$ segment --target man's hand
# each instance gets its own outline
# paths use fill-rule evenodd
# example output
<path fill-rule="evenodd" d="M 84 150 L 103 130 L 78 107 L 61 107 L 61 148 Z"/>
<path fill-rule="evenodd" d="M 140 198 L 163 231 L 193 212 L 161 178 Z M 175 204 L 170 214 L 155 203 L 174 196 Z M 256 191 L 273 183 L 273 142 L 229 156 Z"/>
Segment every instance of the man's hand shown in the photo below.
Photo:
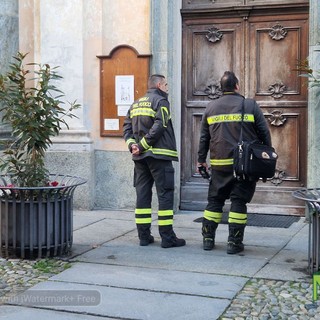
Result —
<path fill-rule="evenodd" d="M 208 166 L 206 162 L 204 163 L 199 163 L 198 161 L 197 166 L 197 173 L 200 173 L 198 168 L 202 166 L 206 168 L 207 170 L 208 168 Z"/>
<path fill-rule="evenodd" d="M 131 151 L 133 155 L 139 155 L 140 154 L 140 150 L 137 144 L 133 144 L 131 147 Z"/>
<path fill-rule="evenodd" d="M 201 174 L 200 175 L 205 179 L 209 179 L 207 180 L 211 181 L 211 177 L 209 171 L 208 172 L 208 167 L 206 163 L 197 163 L 197 172 Z"/>

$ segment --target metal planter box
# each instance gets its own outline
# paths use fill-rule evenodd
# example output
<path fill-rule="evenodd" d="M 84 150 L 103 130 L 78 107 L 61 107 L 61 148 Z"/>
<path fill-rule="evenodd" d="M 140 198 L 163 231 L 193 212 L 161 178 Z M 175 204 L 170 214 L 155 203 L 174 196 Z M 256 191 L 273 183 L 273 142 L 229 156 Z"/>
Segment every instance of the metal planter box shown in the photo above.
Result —
<path fill-rule="evenodd" d="M 50 181 L 55 182 L 49 187 L 29 188 L 15 187 L 12 183 L 10 177 L 0 177 L 0 243 L 1 245 L 0 256 L 5 257 L 36 258 L 61 255 L 65 255 L 71 250 L 73 237 L 73 197 L 74 191 L 77 186 L 86 183 L 84 179 L 77 177 L 61 175 L 50 175 Z"/>

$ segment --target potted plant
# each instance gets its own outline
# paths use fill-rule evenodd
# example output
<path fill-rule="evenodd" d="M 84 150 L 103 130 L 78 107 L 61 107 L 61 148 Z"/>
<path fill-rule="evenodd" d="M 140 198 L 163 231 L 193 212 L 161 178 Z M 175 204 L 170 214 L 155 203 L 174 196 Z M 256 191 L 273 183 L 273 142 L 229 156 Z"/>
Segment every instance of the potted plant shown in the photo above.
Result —
<path fill-rule="evenodd" d="M 36 253 L 38 257 L 52 255 L 63 254 L 70 250 L 72 242 L 72 200 L 75 187 L 85 182 L 82 178 L 60 175 L 50 175 L 45 165 L 45 153 L 52 144 L 52 137 L 58 135 L 60 130 L 64 127 L 68 127 L 65 117 L 75 118 L 73 111 L 81 106 L 75 102 L 69 104 L 68 108 L 64 108 L 62 99 L 64 95 L 62 91 L 56 87 L 55 83 L 62 78 L 56 71 L 57 67 L 51 68 L 49 64 L 23 63 L 27 55 L 18 52 L 10 66 L 8 72 L 0 75 L 0 114 L 3 124 L 7 124 L 11 130 L 11 136 L 3 145 L 0 161 L 0 243 L 1 247 L 0 256 L 17 255 L 23 257 L 31 257 Z"/>

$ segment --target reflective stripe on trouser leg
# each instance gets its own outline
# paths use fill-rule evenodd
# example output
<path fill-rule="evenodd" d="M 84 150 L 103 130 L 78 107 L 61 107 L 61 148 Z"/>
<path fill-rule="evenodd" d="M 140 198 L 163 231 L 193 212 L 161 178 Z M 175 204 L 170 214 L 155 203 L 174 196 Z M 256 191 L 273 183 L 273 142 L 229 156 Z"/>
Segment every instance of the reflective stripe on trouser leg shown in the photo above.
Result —
<path fill-rule="evenodd" d="M 136 208 L 135 211 L 135 220 L 136 224 L 151 224 L 152 220 L 152 209 L 150 208 Z"/>
<path fill-rule="evenodd" d="M 204 218 L 210 221 L 213 221 L 218 224 L 221 222 L 222 218 L 222 212 L 216 212 L 205 210 L 204 213 Z"/>
<path fill-rule="evenodd" d="M 161 226 L 172 226 L 173 224 L 173 210 L 159 210 L 158 213 L 158 225 Z"/>
<path fill-rule="evenodd" d="M 245 213 L 239 213 L 230 211 L 229 214 L 228 222 L 229 224 L 233 224 L 246 225 L 247 223 L 247 214 Z"/>

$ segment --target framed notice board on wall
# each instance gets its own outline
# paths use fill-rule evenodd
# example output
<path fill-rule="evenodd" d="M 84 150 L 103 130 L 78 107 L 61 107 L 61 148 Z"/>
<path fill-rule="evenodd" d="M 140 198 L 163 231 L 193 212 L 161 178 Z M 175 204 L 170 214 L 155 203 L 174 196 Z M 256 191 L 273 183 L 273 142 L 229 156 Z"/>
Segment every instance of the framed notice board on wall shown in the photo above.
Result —
<path fill-rule="evenodd" d="M 113 49 L 108 56 L 97 56 L 100 60 L 100 136 L 122 136 L 122 128 L 125 117 L 129 108 L 133 101 L 143 95 L 147 89 L 147 83 L 149 75 L 149 65 L 150 55 L 140 55 L 133 47 L 122 45 Z"/>

